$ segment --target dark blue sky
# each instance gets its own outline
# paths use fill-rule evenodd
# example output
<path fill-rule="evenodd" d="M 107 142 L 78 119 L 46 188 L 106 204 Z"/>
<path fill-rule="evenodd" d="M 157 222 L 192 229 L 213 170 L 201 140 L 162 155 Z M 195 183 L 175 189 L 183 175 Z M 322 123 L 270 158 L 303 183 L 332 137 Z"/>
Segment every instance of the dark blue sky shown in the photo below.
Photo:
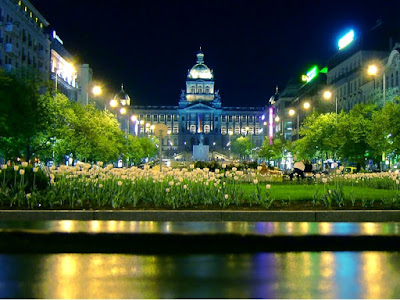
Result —
<path fill-rule="evenodd" d="M 299 1 L 258 1 L 214 0 L 192 1 L 182 0 L 170 1 L 134 0 L 130 1 L 76 0 L 31 0 L 32 4 L 41 12 L 62 39 L 66 48 L 82 63 L 89 63 L 94 71 L 94 77 L 105 85 L 110 94 L 116 93 L 123 82 L 135 105 L 177 105 L 181 89 L 185 88 L 186 71 L 195 64 L 195 55 L 201 45 L 205 56 L 205 63 L 214 71 L 216 86 L 220 91 L 223 106 L 263 106 L 274 92 L 276 84 L 282 89 L 290 77 L 298 76 L 314 63 L 323 65 L 336 51 L 337 38 L 349 28 L 355 28 L 356 33 L 372 27 L 380 16 L 385 20 L 395 17 L 400 8 L 400 0 L 364 1 L 303 0 Z"/>

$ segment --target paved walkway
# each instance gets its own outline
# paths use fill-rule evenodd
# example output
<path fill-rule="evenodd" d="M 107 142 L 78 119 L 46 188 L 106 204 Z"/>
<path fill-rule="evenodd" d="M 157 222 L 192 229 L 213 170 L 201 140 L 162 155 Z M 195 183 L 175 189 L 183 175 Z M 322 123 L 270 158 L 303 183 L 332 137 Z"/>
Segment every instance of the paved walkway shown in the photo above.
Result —
<path fill-rule="evenodd" d="M 303 211 L 237 211 L 221 210 L 217 211 L 165 210 L 92 210 L 87 211 L 81 210 L 0 210 L 0 221 L 5 220 L 35 221 L 44 220 L 116 220 L 139 221 L 224 221 L 272 222 L 276 221 L 283 222 L 400 222 L 400 210 L 369 210 L 361 211 L 357 210 Z"/>

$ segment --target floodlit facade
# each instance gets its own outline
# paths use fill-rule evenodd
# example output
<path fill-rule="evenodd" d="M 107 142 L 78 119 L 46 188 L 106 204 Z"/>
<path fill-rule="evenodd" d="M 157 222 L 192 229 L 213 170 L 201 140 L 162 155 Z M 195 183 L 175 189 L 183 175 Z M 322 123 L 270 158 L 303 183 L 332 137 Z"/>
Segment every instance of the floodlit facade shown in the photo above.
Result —
<path fill-rule="evenodd" d="M 0 68 L 10 71 L 16 68 L 25 67 L 36 69 L 47 76 L 50 70 L 50 41 L 43 31 L 49 24 L 46 19 L 42 16 L 28 0 L 0 0 Z"/>
<path fill-rule="evenodd" d="M 120 126 L 128 133 L 139 136 L 150 136 L 154 134 L 154 125 L 162 123 L 168 127 L 168 136 L 163 139 L 163 150 L 167 156 L 180 156 L 190 160 L 194 145 L 208 145 L 210 150 L 210 158 L 227 158 L 230 154 L 230 143 L 236 137 L 249 135 L 255 147 L 260 147 L 263 141 L 266 127 L 265 107 L 232 107 L 222 106 L 220 93 L 215 89 L 214 72 L 204 63 L 204 54 L 200 51 L 197 55 L 196 64 L 188 71 L 185 90 L 182 90 L 177 106 L 142 106 L 128 105 L 129 111 L 124 117 L 118 112 L 120 119 L 124 118 Z M 123 90 L 113 99 L 120 102 L 118 109 L 124 106 L 120 98 L 127 99 Z"/>
<path fill-rule="evenodd" d="M 51 44 L 50 76 L 51 80 L 55 81 L 55 88 L 62 93 L 67 96 L 69 100 L 74 102 L 77 101 L 78 96 L 77 73 L 76 68 L 73 63 L 73 58 L 71 54 L 64 48 L 62 39 L 57 35 L 56 31 L 52 31 L 50 36 Z"/>

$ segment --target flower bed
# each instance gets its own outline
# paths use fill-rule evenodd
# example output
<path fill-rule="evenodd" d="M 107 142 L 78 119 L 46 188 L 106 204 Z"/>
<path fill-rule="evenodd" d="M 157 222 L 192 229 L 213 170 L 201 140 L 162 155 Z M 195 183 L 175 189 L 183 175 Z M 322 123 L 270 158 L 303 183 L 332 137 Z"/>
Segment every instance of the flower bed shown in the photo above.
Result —
<path fill-rule="evenodd" d="M 261 168 L 238 170 L 235 166 L 229 170 L 223 165 L 211 172 L 208 168 L 171 169 L 165 168 L 163 174 L 148 167 L 141 169 L 135 167 L 129 168 L 113 168 L 112 164 L 103 168 L 102 164 L 92 165 L 83 163 L 73 167 L 63 166 L 42 169 L 40 173 L 48 177 L 48 186 L 39 188 L 32 178 L 38 172 L 20 172 L 29 166 L 3 167 L 3 175 L 12 173 L 14 180 L 4 180 L 0 194 L 0 204 L 2 208 L 58 209 L 62 208 L 77 209 L 100 209 L 104 208 L 125 209 L 141 208 L 196 209 L 234 208 L 283 209 L 287 210 L 304 207 L 311 208 L 365 208 L 370 207 L 383 209 L 387 208 L 396 209 L 400 207 L 399 177 L 397 173 L 362 174 L 322 176 L 318 175 L 303 181 L 283 182 L 280 174 L 262 173 Z M 31 182 L 29 188 L 25 182 Z"/>

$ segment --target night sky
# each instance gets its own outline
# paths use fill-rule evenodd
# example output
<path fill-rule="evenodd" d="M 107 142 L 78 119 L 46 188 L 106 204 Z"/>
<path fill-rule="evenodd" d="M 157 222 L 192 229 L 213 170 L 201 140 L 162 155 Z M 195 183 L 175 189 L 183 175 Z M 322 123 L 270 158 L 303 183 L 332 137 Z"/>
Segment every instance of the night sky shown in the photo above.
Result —
<path fill-rule="evenodd" d="M 119 90 L 120 84 L 124 82 L 125 90 L 131 95 L 131 104 L 144 105 L 177 105 L 181 89 L 185 89 L 186 72 L 195 64 L 195 57 L 200 45 L 205 55 L 205 63 L 214 71 L 216 86 L 220 91 L 223 106 L 263 106 L 274 92 L 276 84 L 282 89 L 291 77 L 297 78 L 313 64 L 324 64 L 329 57 L 335 54 L 337 39 L 350 28 L 354 28 L 357 34 L 372 27 L 380 16 L 385 20 L 396 16 L 400 10 L 400 0 L 386 1 L 332 1 L 282 1 L 238 1 L 234 0 L 190 1 L 115 0 L 111 1 L 96 0 L 30 0 L 64 42 L 65 48 L 76 57 L 77 62 L 90 64 L 94 72 L 94 79 L 102 83 L 111 96 Z"/>

